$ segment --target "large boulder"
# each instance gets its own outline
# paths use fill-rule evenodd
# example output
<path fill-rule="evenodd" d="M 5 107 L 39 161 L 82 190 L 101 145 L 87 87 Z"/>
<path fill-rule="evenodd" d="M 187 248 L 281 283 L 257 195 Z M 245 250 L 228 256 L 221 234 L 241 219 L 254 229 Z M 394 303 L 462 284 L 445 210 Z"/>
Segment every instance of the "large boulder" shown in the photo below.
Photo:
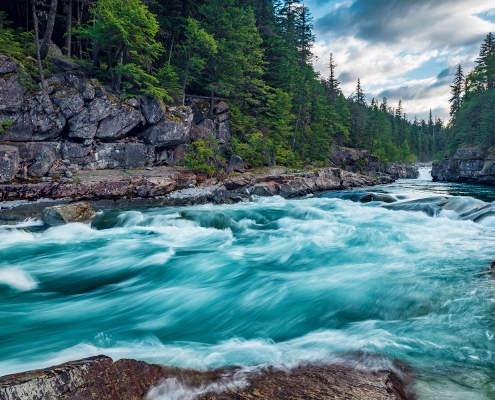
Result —
<path fill-rule="evenodd" d="M 81 112 L 85 105 L 84 98 L 78 93 L 73 93 L 65 91 L 58 91 L 53 97 L 52 95 L 52 100 L 60 110 L 66 119 L 68 119 Z"/>
<path fill-rule="evenodd" d="M 34 157 L 32 162 L 28 168 L 28 173 L 30 176 L 41 177 L 47 174 L 54 164 L 57 159 L 57 156 L 55 150 L 52 145 L 48 144 L 34 144 L 32 151 L 34 152 Z"/>
<path fill-rule="evenodd" d="M 225 101 L 220 101 L 216 106 L 214 109 L 214 114 L 216 115 L 220 114 L 225 113 L 228 111 L 229 107 L 228 103 L 224 102 Z"/>
<path fill-rule="evenodd" d="M 11 181 L 15 176 L 19 168 L 19 151 L 17 147 L 13 146 L 0 145 L 0 183 L 6 183 Z"/>
<path fill-rule="evenodd" d="M 222 122 L 224 123 L 220 123 L 218 127 L 218 131 L 216 137 L 219 143 L 223 144 L 228 142 L 230 140 L 231 136 L 230 128 L 228 122 Z"/>
<path fill-rule="evenodd" d="M 0 54 L 0 74 L 8 74 L 17 72 L 17 64 L 13 58 L 4 54 Z"/>
<path fill-rule="evenodd" d="M 158 147 L 164 147 L 173 146 L 185 143 L 189 143 L 191 139 L 190 134 L 193 117 L 192 109 L 186 106 L 184 107 L 170 108 L 163 118 L 156 124 L 148 128 L 139 135 L 148 143 Z"/>
<path fill-rule="evenodd" d="M 237 155 L 233 154 L 232 154 L 229 160 L 228 167 L 228 171 L 231 172 L 239 172 L 243 173 L 245 169 L 244 168 L 244 163 L 241 157 Z"/>
<path fill-rule="evenodd" d="M 42 213 L 42 220 L 46 225 L 53 226 L 62 225 L 68 223 L 73 223 L 77 222 L 82 223 L 89 223 L 96 215 L 96 213 L 90 204 L 86 202 L 79 202 L 70 204 L 60 205 L 45 208 Z"/>
<path fill-rule="evenodd" d="M 98 124 L 92 118 L 90 112 L 87 108 L 83 108 L 82 111 L 73 117 L 69 121 L 70 128 L 69 137 L 73 138 L 84 139 L 93 139 L 95 135 L 98 128 Z"/>
<path fill-rule="evenodd" d="M 169 165 L 173 166 L 184 159 L 185 153 L 186 155 L 189 151 L 189 145 L 185 144 L 181 144 L 176 147 L 172 153 L 167 159 L 165 162 Z"/>
<path fill-rule="evenodd" d="M 162 101 L 156 98 L 151 98 L 144 96 L 140 98 L 141 111 L 148 124 L 155 124 L 162 119 L 166 112 L 165 107 Z"/>
<path fill-rule="evenodd" d="M 122 138 L 131 130 L 140 124 L 144 125 L 145 121 L 142 114 L 137 110 L 131 107 L 122 107 L 114 114 L 109 116 L 100 122 L 95 137 L 104 140 L 114 140 Z"/>
<path fill-rule="evenodd" d="M 20 79 L 17 74 L 9 77 L 7 75 L 0 79 L 0 111 L 15 112 L 20 112 L 24 101 L 24 95 L 27 90 L 21 83 Z"/>
<path fill-rule="evenodd" d="M 83 164 L 86 158 L 92 149 L 92 145 L 85 145 L 82 143 L 69 142 L 65 142 L 61 144 L 61 155 L 63 160 L 68 160 L 72 163 L 77 164 Z"/>
<path fill-rule="evenodd" d="M 100 143 L 88 158 L 85 163 L 85 169 L 103 169 L 126 168 L 137 168 L 144 167 L 152 162 L 154 158 L 154 147 L 140 143 Z"/>
<path fill-rule="evenodd" d="M 192 140 L 206 139 L 210 137 L 215 137 L 216 134 L 215 129 L 215 125 L 213 121 L 209 119 L 204 119 L 198 124 L 192 126 L 191 131 L 191 136 Z"/>

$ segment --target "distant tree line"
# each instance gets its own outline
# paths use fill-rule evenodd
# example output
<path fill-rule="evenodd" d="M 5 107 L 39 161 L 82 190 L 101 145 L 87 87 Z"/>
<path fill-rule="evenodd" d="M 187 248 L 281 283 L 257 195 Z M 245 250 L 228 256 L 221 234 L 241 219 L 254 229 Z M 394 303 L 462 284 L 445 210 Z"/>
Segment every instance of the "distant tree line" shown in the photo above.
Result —
<path fill-rule="evenodd" d="M 408 121 L 401 102 L 393 108 L 388 105 L 387 99 L 367 101 L 359 79 L 355 92 L 347 97 L 342 93 L 332 53 L 328 57 L 328 76 L 324 77 L 314 70 L 312 49 L 314 44 L 313 23 L 308 7 L 296 0 L 0 0 L 0 51 L 14 56 L 23 67 L 23 72 L 43 85 L 43 74 L 49 74 L 49 49 L 51 41 L 63 50 L 64 56 L 84 65 L 90 74 L 109 86 L 123 98 L 141 95 L 157 97 L 169 102 L 184 103 L 186 94 L 204 95 L 211 99 L 222 97 L 230 100 L 230 123 L 235 135 L 228 147 L 255 165 L 275 163 L 290 166 L 311 162 L 325 163 L 332 144 L 369 149 L 383 161 L 428 160 L 445 147 L 441 119 L 434 120 L 431 114 L 428 121 Z M 470 80 L 469 91 L 475 90 L 474 75 Z"/>

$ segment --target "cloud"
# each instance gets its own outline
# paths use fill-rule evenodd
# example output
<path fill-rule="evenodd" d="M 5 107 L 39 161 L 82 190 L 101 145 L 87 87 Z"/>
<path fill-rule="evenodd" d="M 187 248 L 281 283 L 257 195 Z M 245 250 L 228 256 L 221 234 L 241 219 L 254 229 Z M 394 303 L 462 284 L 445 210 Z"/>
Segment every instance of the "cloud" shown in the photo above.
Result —
<path fill-rule="evenodd" d="M 315 31 L 318 41 L 313 49 L 317 58 L 314 63 L 316 69 L 324 76 L 328 75 L 326 68 L 329 53 L 333 52 L 337 65 L 337 73 L 344 93 L 348 95 L 354 90 L 358 76 L 369 100 L 373 97 L 388 97 L 391 104 L 401 99 L 409 115 L 417 114 L 423 119 L 432 107 L 443 117 L 448 117 L 448 100 L 450 93 L 449 85 L 453 78 L 457 65 L 461 64 L 466 73 L 473 68 L 480 44 L 489 31 L 495 31 L 493 0 L 435 0 L 340 0 L 310 0 L 309 5 L 315 17 Z"/>

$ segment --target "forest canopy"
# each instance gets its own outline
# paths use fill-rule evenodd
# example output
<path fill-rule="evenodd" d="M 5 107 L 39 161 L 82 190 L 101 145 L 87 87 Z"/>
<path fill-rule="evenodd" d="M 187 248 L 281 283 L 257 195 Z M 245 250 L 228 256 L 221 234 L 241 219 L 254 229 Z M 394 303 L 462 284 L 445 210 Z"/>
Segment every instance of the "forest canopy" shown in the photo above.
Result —
<path fill-rule="evenodd" d="M 397 105 L 389 105 L 386 98 L 368 100 L 358 79 L 354 92 L 346 96 L 341 90 L 333 54 L 328 54 L 328 70 L 324 77 L 313 68 L 313 21 L 308 7 L 298 1 L 276 0 L 40 0 L 18 1 L 0 0 L 0 52 L 11 54 L 36 81 L 35 25 L 39 29 L 43 69 L 49 74 L 46 46 L 51 41 L 63 51 L 64 56 L 85 66 L 90 76 L 97 78 L 122 98 L 144 95 L 159 98 L 167 102 L 183 104 L 187 94 L 226 98 L 230 104 L 230 122 L 234 135 L 229 147 L 255 164 L 275 163 L 290 166 L 313 162 L 325 164 L 332 144 L 368 149 L 382 161 L 399 161 L 430 160 L 443 151 L 446 146 L 442 120 L 433 118 L 431 112 L 428 120 L 410 121 L 405 114 L 401 100 Z M 480 95 L 480 88 L 494 84 L 480 81 L 489 71 L 491 49 L 487 49 L 485 60 L 470 77 L 468 91 L 455 110 L 455 114 L 473 113 L 468 100 Z M 484 105 L 495 99 L 485 92 L 486 99 L 479 103 Z M 464 134 L 456 134 L 459 142 Z"/>

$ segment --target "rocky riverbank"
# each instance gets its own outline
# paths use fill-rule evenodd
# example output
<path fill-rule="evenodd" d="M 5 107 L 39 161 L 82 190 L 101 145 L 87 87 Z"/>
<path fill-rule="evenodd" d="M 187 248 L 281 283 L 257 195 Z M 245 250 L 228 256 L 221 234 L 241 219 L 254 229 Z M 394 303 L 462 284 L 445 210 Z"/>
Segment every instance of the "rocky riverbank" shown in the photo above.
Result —
<path fill-rule="evenodd" d="M 140 361 L 125 359 L 113 362 L 111 358 L 104 356 L 98 356 L 74 361 L 44 369 L 0 377 L 0 400 L 76 399 L 125 400 L 177 398 L 177 394 L 182 394 L 182 398 L 202 400 L 259 399 L 293 399 L 308 398 L 317 400 L 330 398 L 349 399 L 411 400 L 414 396 L 408 389 L 411 377 L 404 366 L 396 364 L 394 368 L 396 372 L 384 369 L 370 371 L 337 364 L 312 364 L 299 366 L 288 371 L 271 368 L 252 368 L 248 371 L 235 368 L 206 371 L 196 371 L 149 364 Z"/>
<path fill-rule="evenodd" d="M 474 147 L 472 148 L 462 148 L 457 151 L 453 157 L 437 162 L 433 163 L 431 175 L 434 181 L 441 181 L 490 185 L 495 185 L 495 152 L 488 150 Z"/>

